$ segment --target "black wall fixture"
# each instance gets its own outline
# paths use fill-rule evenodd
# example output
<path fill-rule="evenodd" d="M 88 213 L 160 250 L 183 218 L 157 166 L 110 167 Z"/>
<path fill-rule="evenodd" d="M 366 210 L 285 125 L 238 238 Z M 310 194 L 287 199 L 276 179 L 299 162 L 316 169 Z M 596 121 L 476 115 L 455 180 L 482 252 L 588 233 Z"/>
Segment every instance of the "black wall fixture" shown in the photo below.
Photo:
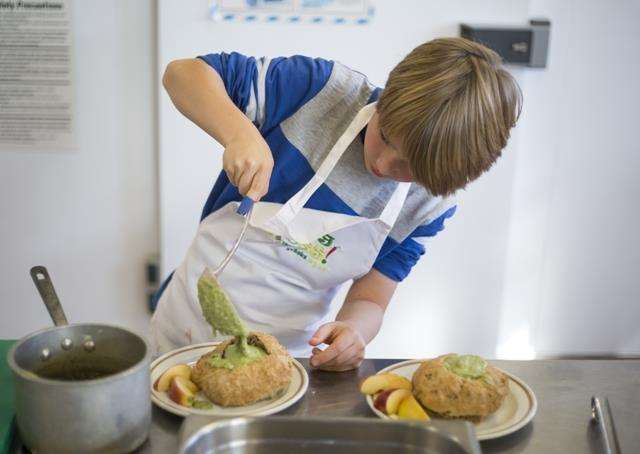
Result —
<path fill-rule="evenodd" d="M 550 30 L 550 21 L 544 19 L 530 20 L 529 26 L 517 27 L 460 24 L 460 36 L 478 42 L 496 51 L 506 63 L 542 68 L 546 67 Z"/>

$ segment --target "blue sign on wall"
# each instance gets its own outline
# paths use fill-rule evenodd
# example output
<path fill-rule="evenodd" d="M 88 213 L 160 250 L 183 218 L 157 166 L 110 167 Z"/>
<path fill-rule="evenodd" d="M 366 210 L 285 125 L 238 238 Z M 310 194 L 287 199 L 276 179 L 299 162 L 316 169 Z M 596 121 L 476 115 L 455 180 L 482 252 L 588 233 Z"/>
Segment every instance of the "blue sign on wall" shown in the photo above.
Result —
<path fill-rule="evenodd" d="M 375 9 L 372 4 L 372 0 L 212 0 L 210 7 L 210 17 L 217 21 L 252 22 L 283 23 L 306 23 L 325 24 L 329 23 L 338 25 L 347 24 L 365 25 L 371 21 L 374 15 Z"/>

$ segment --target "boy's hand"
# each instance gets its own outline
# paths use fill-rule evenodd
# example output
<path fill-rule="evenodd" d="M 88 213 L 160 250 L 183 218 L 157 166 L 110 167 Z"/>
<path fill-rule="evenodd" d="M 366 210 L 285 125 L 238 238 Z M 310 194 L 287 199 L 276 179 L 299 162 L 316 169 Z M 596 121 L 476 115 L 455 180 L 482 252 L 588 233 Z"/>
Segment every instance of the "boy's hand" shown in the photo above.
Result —
<path fill-rule="evenodd" d="M 348 322 L 340 321 L 335 321 L 321 326 L 310 339 L 309 344 L 315 347 L 312 352 L 310 360 L 311 367 L 323 370 L 332 371 L 346 371 L 359 367 L 364 358 L 365 347 L 366 343 L 362 335 L 352 326 Z M 316 346 L 322 343 L 330 345 L 323 351 Z"/>
<path fill-rule="evenodd" d="M 256 130 L 255 133 L 242 134 L 228 142 L 223 155 L 223 167 L 231 183 L 236 186 L 243 196 L 248 196 L 255 201 L 260 200 L 268 191 L 269 182 L 274 163 L 271 151 L 268 144 Z"/>

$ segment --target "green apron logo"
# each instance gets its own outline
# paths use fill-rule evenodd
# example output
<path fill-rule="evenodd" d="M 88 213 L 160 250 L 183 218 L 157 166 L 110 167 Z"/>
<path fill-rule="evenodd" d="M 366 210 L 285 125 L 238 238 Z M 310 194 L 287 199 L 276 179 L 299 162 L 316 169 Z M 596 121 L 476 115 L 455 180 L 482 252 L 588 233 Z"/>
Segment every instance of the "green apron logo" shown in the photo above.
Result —
<path fill-rule="evenodd" d="M 280 242 L 287 250 L 297 255 L 311 265 L 319 269 L 324 270 L 328 270 L 328 257 L 332 254 L 339 248 L 334 245 L 335 238 L 328 234 L 318 238 L 315 242 L 304 244 L 285 239 L 280 236 L 275 237 L 276 241 Z"/>

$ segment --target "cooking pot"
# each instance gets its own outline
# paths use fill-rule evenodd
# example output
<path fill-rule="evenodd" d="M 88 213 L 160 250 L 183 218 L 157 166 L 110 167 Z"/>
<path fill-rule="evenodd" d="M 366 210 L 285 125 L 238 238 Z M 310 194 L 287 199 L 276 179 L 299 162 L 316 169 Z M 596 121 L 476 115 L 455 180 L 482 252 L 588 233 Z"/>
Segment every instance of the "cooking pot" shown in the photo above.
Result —
<path fill-rule="evenodd" d="M 33 267 L 31 274 L 57 326 L 36 332 L 21 339 L 10 351 L 7 359 L 14 376 L 16 416 L 17 427 L 22 441 L 31 451 L 39 453 L 111 453 L 130 452 L 142 444 L 148 436 L 151 419 L 150 380 L 149 374 L 150 348 L 142 337 L 124 328 L 104 324 L 86 323 L 68 325 L 47 271 L 45 267 Z"/>

